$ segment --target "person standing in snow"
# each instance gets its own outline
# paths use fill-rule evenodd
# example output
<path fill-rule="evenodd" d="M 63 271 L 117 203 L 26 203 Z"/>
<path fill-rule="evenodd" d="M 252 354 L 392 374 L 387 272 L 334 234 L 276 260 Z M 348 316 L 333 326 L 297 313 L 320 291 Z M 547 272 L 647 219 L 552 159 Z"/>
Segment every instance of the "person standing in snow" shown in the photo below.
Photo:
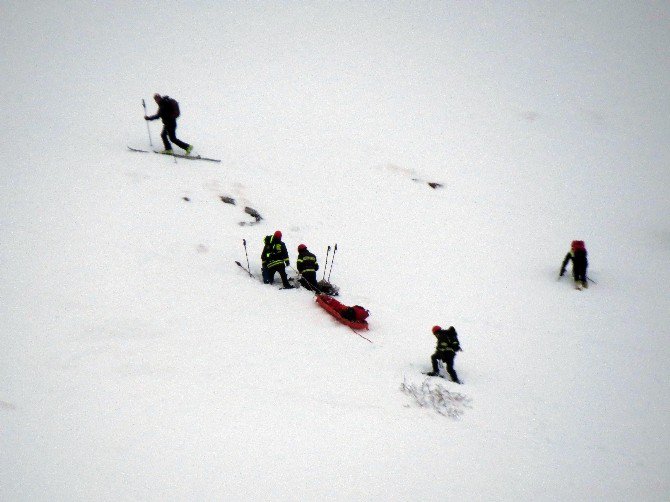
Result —
<path fill-rule="evenodd" d="M 456 329 L 452 326 L 443 331 L 441 327 L 436 325 L 432 327 L 432 332 L 437 339 L 437 344 L 435 353 L 431 357 L 433 371 L 426 374 L 430 376 L 439 376 L 439 372 L 438 361 L 440 360 L 444 362 L 447 368 L 447 371 L 453 382 L 460 384 L 461 382 L 458 377 L 454 368 L 454 360 L 456 353 L 461 350 L 457 335 Z"/>
<path fill-rule="evenodd" d="M 581 287 L 588 288 L 587 275 L 588 262 L 587 253 L 584 242 L 576 240 L 571 242 L 571 250 L 566 255 L 561 267 L 559 276 L 562 277 L 564 275 L 568 262 L 572 260 L 572 272 L 576 287 L 581 290 Z"/>
<path fill-rule="evenodd" d="M 268 271 L 267 266 L 267 259 L 266 255 L 267 255 L 271 248 L 271 244 L 273 237 L 272 235 L 268 235 L 263 239 L 264 246 L 261 255 L 261 267 L 263 282 L 266 284 L 270 284 Z"/>
<path fill-rule="evenodd" d="M 278 230 L 271 236 L 267 236 L 264 241 L 265 244 L 262 256 L 262 263 L 263 267 L 267 272 L 263 273 L 265 283 L 274 284 L 274 275 L 278 272 L 281 278 L 284 289 L 293 289 L 293 286 L 289 284 L 285 268 L 290 264 L 288 253 L 285 245 L 282 241 L 282 232 Z"/>
<path fill-rule="evenodd" d="M 308 250 L 306 244 L 300 244 L 298 247 L 297 270 L 303 276 L 300 280 L 300 284 L 312 291 L 318 292 L 319 290 L 317 282 L 316 272 L 320 269 L 315 255 Z"/>
<path fill-rule="evenodd" d="M 180 115 L 179 108 L 177 101 L 167 96 L 162 96 L 156 92 L 154 99 L 158 106 L 157 113 L 151 116 L 144 116 L 145 120 L 152 121 L 160 118 L 163 123 L 163 128 L 161 136 L 165 149 L 159 153 L 168 154 L 172 154 L 173 152 L 170 140 L 185 151 L 188 156 L 193 149 L 193 146 L 180 140 L 176 137 L 177 119 Z"/>

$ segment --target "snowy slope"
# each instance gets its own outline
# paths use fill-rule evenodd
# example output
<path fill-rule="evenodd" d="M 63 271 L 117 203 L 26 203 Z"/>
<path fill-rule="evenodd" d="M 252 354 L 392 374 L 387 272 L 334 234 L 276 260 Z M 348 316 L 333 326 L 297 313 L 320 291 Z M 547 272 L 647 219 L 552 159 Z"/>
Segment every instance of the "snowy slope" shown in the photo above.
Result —
<path fill-rule="evenodd" d="M 350 3 L 309 2 L 273 3 L 95 3 L 9 2 L 0 18 L 2 122 L 0 329 L 0 500 L 630 500 L 665 500 L 670 495 L 668 344 L 670 259 L 668 112 L 670 10 L 663 4 L 592 2 L 588 4 Z M 369 343 L 325 314 L 305 290 L 278 291 L 246 276 L 233 261 L 247 262 L 241 240 L 246 239 L 252 270 L 258 274 L 262 237 L 281 228 L 294 266 L 297 244 L 305 242 L 324 265 L 326 246 L 339 245 L 330 279 L 341 288 L 341 301 L 371 309 Z M 400 391 L 401 383 L 421 385 L 434 347 L 433 324 L 457 327 L 464 350 L 455 361 L 463 386 L 440 380 L 437 385 L 468 398 L 459 419 L 444 417 Z M 177 134 L 221 165 L 126 151 L 126 146 L 149 147 L 141 102 L 156 92 L 175 96 L 183 109 Z M 579 293 L 556 274 L 572 239 L 586 240 L 595 285 Z M 243 226 L 246 205 L 265 217 L 259 225 Z M 159 124 L 151 123 L 151 138 L 159 146 Z M 237 206 L 222 203 L 221 196 L 235 197 Z"/>

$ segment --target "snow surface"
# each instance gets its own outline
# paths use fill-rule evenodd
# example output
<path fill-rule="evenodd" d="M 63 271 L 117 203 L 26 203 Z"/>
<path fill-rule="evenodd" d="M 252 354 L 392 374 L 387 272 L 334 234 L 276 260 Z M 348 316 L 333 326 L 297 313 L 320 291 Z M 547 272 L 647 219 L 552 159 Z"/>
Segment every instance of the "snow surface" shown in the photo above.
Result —
<path fill-rule="evenodd" d="M 0 500 L 669 500 L 670 386 L 668 378 L 670 302 L 670 147 L 670 6 L 664 1 L 519 2 L 95 2 L 3 1 L 0 19 L 1 205 Z M 341 288 L 341 301 L 371 309 L 369 343 L 327 315 L 305 290 L 281 291 L 246 277 L 233 260 L 247 261 L 241 239 L 246 239 L 252 270 L 258 273 L 262 237 L 281 228 L 295 265 L 297 244 L 305 242 L 324 266 L 327 245 L 339 245 L 330 280 Z M 400 389 L 403 383 L 421 385 L 435 343 L 431 325 L 456 326 L 464 349 L 455 361 L 463 386 L 440 380 L 435 384 L 468 397 L 456 420 L 420 405 Z M 140 99 L 151 105 L 154 91 L 176 97 L 182 106 L 178 136 L 223 162 L 214 164 L 128 152 L 125 146 L 149 147 Z M 586 240 L 595 285 L 580 293 L 556 273 L 572 239 Z M 260 225 L 240 226 L 247 205 L 265 217 Z M 151 123 L 152 144 L 159 145 L 159 123 Z M 235 197 L 237 206 L 222 203 L 220 196 Z M 433 191 L 426 180 L 445 185 Z"/>

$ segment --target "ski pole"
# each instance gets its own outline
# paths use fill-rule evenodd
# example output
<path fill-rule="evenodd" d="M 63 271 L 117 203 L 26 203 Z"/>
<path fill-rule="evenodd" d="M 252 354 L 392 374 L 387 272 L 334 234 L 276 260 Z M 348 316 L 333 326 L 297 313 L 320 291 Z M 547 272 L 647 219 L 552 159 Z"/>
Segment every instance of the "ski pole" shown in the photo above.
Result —
<path fill-rule="evenodd" d="M 335 244 L 333 252 L 333 256 L 332 256 L 330 269 L 327 282 L 329 282 L 331 273 L 332 273 L 332 270 L 334 262 L 335 254 L 337 250 L 337 244 Z"/>
<path fill-rule="evenodd" d="M 587 280 L 591 282 L 592 282 L 592 283 L 597 285 L 597 282 L 593 281 L 590 277 L 587 277 Z"/>
<path fill-rule="evenodd" d="M 322 280 L 325 280 L 325 277 L 328 263 L 328 259 L 331 248 L 329 244 L 327 248 L 327 253 L 324 267 L 324 271 Z"/>
<path fill-rule="evenodd" d="M 247 250 L 246 239 L 243 239 L 243 244 L 245 251 L 246 258 L 247 260 L 248 270 L 250 277 L 253 277 L 250 271 L 250 268 L 248 255 Z"/>
<path fill-rule="evenodd" d="M 151 147 L 153 148 L 153 145 L 151 136 L 150 129 L 148 121 L 146 121 L 149 138 Z M 145 101 L 146 100 L 142 99 L 142 105 L 144 109 L 144 115 L 147 116 L 147 113 Z"/>

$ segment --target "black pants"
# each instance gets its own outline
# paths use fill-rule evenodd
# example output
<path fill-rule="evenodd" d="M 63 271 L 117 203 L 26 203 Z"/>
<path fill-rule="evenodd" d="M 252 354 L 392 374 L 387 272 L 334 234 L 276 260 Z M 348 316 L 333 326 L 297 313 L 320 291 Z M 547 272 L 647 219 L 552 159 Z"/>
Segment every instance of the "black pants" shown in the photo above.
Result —
<path fill-rule="evenodd" d="M 274 284 L 274 275 L 278 272 L 281 278 L 284 287 L 290 287 L 284 265 L 283 264 L 272 268 L 268 268 L 267 273 L 268 271 L 268 279 L 270 284 Z"/>
<path fill-rule="evenodd" d="M 574 280 L 579 282 L 586 283 L 587 281 L 586 268 L 578 267 L 573 267 L 573 274 Z"/>
<path fill-rule="evenodd" d="M 442 360 L 445 364 L 447 368 L 447 371 L 451 378 L 453 382 L 460 383 L 460 382 L 456 373 L 453 366 L 454 362 L 455 354 L 453 351 L 436 351 L 431 357 L 433 369 L 433 372 L 438 373 L 439 371 L 438 364 L 438 360 Z"/>
<path fill-rule="evenodd" d="M 316 272 L 312 271 L 313 272 L 302 272 L 302 278 L 299 283 L 306 288 L 312 291 L 319 291 L 317 283 Z"/>
<path fill-rule="evenodd" d="M 173 142 L 178 146 L 184 150 L 186 150 L 190 145 L 180 140 L 176 137 L 176 131 L 177 125 L 176 121 L 167 121 L 169 122 L 164 122 L 162 131 L 161 136 L 164 146 L 167 151 L 172 149 L 169 139 Z"/>

